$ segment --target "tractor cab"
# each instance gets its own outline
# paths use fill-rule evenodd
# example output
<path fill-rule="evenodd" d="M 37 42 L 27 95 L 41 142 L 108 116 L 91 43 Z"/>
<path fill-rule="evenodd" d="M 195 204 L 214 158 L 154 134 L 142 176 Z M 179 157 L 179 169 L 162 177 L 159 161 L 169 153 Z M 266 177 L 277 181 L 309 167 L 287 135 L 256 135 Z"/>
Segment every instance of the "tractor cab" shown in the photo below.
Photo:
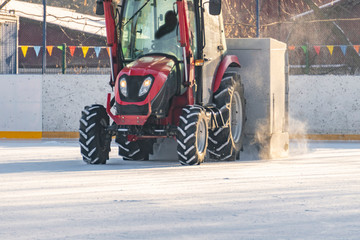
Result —
<path fill-rule="evenodd" d="M 122 68 L 134 66 L 129 64 L 144 57 L 157 56 L 167 57 L 170 65 L 174 61 L 178 72 L 175 74 L 178 79 L 176 81 L 179 83 L 176 85 L 178 95 L 185 93 L 189 86 L 194 87 L 191 98 L 194 97 L 194 102 L 199 104 L 208 104 L 212 102 L 212 95 L 209 90 L 213 87 L 214 75 L 227 50 L 221 13 L 221 0 L 202 1 L 202 0 L 179 1 L 179 0 L 122 0 L 120 6 L 108 0 L 99 0 L 97 13 L 111 16 L 113 19 L 105 18 L 107 27 L 107 44 L 112 47 L 112 59 L 113 71 L 112 84 L 115 85 L 115 80 L 120 77 Z M 146 62 L 150 63 L 148 68 L 152 68 L 150 58 L 146 58 Z M 106 9 L 111 12 L 106 14 Z"/>
<path fill-rule="evenodd" d="M 187 88 L 181 83 L 184 75 L 183 52 L 179 41 L 180 37 L 179 24 L 176 0 L 141 0 L 137 1 L 123 1 L 123 5 L 119 11 L 119 27 L 120 31 L 119 38 L 120 61 L 125 64 L 117 76 L 115 84 L 115 103 L 117 112 L 123 114 L 125 123 L 135 125 L 144 123 L 151 116 L 158 119 L 167 117 L 169 114 L 169 110 L 174 97 L 184 94 Z M 141 115 L 141 120 L 135 122 L 127 115 Z"/>
<path fill-rule="evenodd" d="M 121 45 L 125 62 L 130 62 L 146 54 L 167 54 L 176 57 L 176 59 L 180 61 L 182 57 L 181 47 L 179 41 L 179 34 L 178 19 L 174 4 L 176 0 L 141 0 L 139 1 L 125 1 L 124 4 L 122 14 L 122 22 L 120 40 Z"/>

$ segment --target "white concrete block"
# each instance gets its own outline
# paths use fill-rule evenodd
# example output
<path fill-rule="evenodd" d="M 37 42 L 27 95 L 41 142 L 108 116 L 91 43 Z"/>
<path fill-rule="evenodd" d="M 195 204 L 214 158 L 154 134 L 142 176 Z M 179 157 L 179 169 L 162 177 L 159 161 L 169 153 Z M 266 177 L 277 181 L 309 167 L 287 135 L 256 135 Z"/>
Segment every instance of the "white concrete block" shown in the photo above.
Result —
<path fill-rule="evenodd" d="M 303 75 L 305 76 L 290 76 L 289 108 L 290 120 L 290 134 L 296 132 L 297 124 L 293 124 L 296 120 L 305 123 L 306 134 L 360 134 L 360 76 L 339 76 L 335 75 L 313 76 Z"/>
<path fill-rule="evenodd" d="M 1 75 L 0 80 L 0 131 L 17 131 L 42 132 L 42 78 L 38 75 Z"/>
<path fill-rule="evenodd" d="M 99 104 L 106 105 L 107 93 L 112 91 L 108 83 L 109 79 L 109 75 L 46 75 L 43 80 L 43 132 L 77 132 L 79 127 L 79 120 L 81 116 L 81 112 L 86 105 Z"/>

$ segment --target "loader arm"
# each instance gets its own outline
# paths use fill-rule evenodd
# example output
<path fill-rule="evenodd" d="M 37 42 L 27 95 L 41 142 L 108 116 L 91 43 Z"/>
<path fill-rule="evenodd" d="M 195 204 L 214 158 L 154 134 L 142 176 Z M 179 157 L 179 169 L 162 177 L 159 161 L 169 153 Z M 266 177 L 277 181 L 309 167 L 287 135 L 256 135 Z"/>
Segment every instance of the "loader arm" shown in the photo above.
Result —
<path fill-rule="evenodd" d="M 120 33 L 119 34 L 120 29 L 117 25 L 116 19 L 118 12 L 117 13 L 116 3 L 111 0 L 103 0 L 103 4 L 105 21 L 106 26 L 107 44 L 110 50 L 109 53 L 111 69 L 111 74 L 110 85 L 113 87 L 115 84 L 116 77 L 123 67 L 122 51 L 118 37 Z"/>
<path fill-rule="evenodd" d="M 189 31 L 189 24 L 188 19 L 186 14 L 188 10 L 187 9 L 187 1 L 177 1 L 178 14 L 179 18 L 180 41 L 181 46 L 183 51 L 183 58 L 185 69 L 185 81 L 183 84 L 189 88 L 186 93 L 188 104 L 193 105 L 195 101 L 194 100 L 193 92 L 192 88 L 195 83 L 195 72 L 194 57 L 190 45 L 189 38 L 190 40 Z"/>

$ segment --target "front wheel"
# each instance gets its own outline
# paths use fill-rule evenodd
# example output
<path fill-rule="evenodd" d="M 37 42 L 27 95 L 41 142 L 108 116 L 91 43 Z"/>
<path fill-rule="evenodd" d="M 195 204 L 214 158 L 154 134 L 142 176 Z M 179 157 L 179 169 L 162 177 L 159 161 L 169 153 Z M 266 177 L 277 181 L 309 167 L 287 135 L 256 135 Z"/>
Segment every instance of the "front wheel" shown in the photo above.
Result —
<path fill-rule="evenodd" d="M 182 114 L 180 117 L 180 122 L 178 127 L 177 140 L 178 145 L 177 150 L 179 162 L 183 165 L 192 165 L 199 164 L 204 161 L 208 144 L 208 123 L 206 117 L 205 111 L 199 106 L 188 106 L 182 109 Z"/>
<path fill-rule="evenodd" d="M 91 106 L 87 106 L 82 112 L 82 116 L 80 120 L 79 136 L 80 134 L 79 142 L 81 149 L 81 153 L 83 157 L 84 162 L 91 164 L 105 164 L 109 157 L 111 138 L 111 136 L 106 132 L 106 128 L 109 124 L 109 118 L 104 107 L 101 105 L 93 105 Z"/>

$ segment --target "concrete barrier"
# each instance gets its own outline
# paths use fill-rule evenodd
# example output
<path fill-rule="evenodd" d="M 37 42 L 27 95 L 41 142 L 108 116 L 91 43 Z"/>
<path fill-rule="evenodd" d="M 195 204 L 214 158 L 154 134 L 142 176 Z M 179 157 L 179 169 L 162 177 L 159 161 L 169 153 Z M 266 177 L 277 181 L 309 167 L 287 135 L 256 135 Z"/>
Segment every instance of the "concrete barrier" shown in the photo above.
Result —
<path fill-rule="evenodd" d="M 348 140 L 360 140 L 360 76 L 340 76 L 334 75 L 312 76 L 290 76 L 289 92 L 289 115 L 290 133 L 295 137 L 300 134 L 305 134 L 307 138 L 313 139 Z"/>
<path fill-rule="evenodd" d="M 0 138 L 78 137 L 77 131 L 82 110 L 84 106 L 96 103 L 105 104 L 106 94 L 112 91 L 108 84 L 109 76 L 107 75 L 0 75 Z M 313 139 L 331 139 L 360 140 L 360 76 L 335 76 L 331 75 L 321 76 L 309 76 L 290 76 L 289 91 L 289 132 L 294 138 L 300 135 Z"/>
<path fill-rule="evenodd" d="M 39 138 L 78 137 L 79 120 L 81 116 L 81 112 L 85 105 L 98 104 L 105 104 L 106 100 L 106 94 L 111 91 L 111 87 L 107 84 L 109 79 L 108 75 L 0 75 L 0 82 L 1 86 L 0 91 L 0 138 Z"/>
<path fill-rule="evenodd" d="M 24 76 L 16 75 L 0 75 L 0 138 L 41 138 L 42 134 L 42 76 L 28 75 Z"/>
<path fill-rule="evenodd" d="M 111 88 L 108 84 L 109 79 L 109 75 L 46 75 L 43 79 L 42 99 L 43 105 L 42 109 L 43 115 L 42 119 L 43 121 L 42 125 L 43 137 L 49 138 L 64 137 L 78 137 L 79 120 L 81 116 L 81 112 L 86 105 L 97 104 L 105 105 L 106 101 L 107 93 L 111 92 Z"/>

